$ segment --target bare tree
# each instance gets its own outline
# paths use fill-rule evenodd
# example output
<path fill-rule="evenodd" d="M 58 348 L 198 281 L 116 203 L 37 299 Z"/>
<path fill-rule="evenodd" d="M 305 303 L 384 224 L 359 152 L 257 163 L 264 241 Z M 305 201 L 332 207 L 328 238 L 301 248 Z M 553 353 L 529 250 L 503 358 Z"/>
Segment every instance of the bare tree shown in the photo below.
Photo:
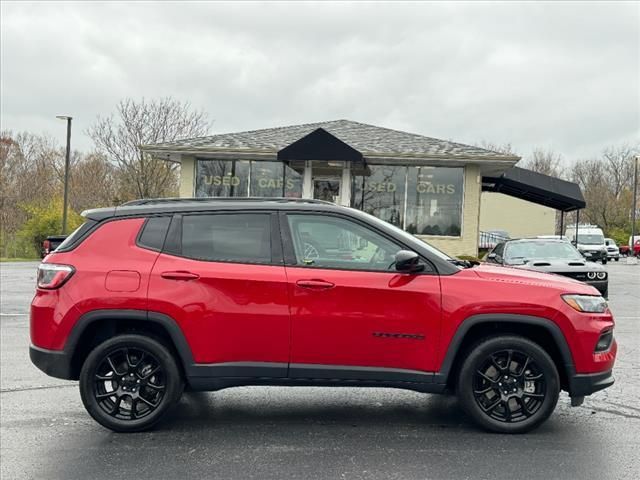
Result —
<path fill-rule="evenodd" d="M 99 117 L 87 132 L 94 142 L 98 150 L 105 153 L 118 167 L 122 184 L 135 196 L 140 198 L 169 195 L 176 184 L 176 168 L 174 164 L 152 158 L 149 154 L 144 154 L 138 149 L 141 145 L 159 143 L 206 135 L 210 127 L 206 112 L 193 110 L 189 102 L 182 102 L 168 97 L 157 100 L 143 100 L 124 99 L 118 103 L 115 114 L 105 118 Z"/>
<path fill-rule="evenodd" d="M 634 146 L 626 144 L 616 146 L 612 146 L 605 148 L 602 154 L 604 165 L 605 173 L 608 177 L 612 192 L 616 199 L 619 199 L 624 190 L 632 188 L 633 170 L 633 159 L 640 151 L 640 144 Z"/>
<path fill-rule="evenodd" d="M 513 147 L 510 143 L 499 144 L 485 140 L 482 140 L 475 145 L 475 146 L 494 152 L 511 155 L 517 155 Z"/>
<path fill-rule="evenodd" d="M 518 165 L 538 173 L 556 177 L 562 177 L 564 172 L 562 155 L 550 149 L 538 148 L 534 148 L 531 156 L 523 159 Z"/>

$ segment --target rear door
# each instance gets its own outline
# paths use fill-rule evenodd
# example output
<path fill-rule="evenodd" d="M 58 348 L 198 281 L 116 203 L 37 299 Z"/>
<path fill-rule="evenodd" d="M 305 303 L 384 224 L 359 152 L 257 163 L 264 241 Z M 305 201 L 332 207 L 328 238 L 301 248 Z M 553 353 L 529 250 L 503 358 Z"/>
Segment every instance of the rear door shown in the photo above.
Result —
<path fill-rule="evenodd" d="M 440 318 L 440 284 L 438 275 L 427 265 L 424 274 L 401 274 L 395 271 L 394 255 L 404 247 L 380 232 L 347 217 L 300 212 L 283 214 L 281 218 L 291 304 L 292 330 L 290 376 L 295 377 L 374 379 L 394 379 L 409 381 L 429 381 L 427 376 L 421 377 L 420 372 L 434 371 Z"/>
<path fill-rule="evenodd" d="M 158 257 L 152 273 L 149 291 L 149 310 L 164 313 L 177 321 L 189 344 L 196 363 L 214 365 L 213 374 L 223 376 L 285 376 L 288 364 L 290 323 L 287 287 L 276 213 L 267 212 L 234 212 L 224 213 L 174 215 L 163 251 Z"/>

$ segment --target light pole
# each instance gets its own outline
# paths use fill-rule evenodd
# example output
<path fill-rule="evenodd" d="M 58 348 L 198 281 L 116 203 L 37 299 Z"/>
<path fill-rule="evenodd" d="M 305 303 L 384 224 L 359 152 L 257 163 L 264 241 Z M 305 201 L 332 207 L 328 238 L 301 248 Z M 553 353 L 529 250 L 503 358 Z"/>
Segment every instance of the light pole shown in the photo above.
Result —
<path fill-rule="evenodd" d="M 636 231 L 635 228 L 636 219 L 637 201 L 638 177 L 638 166 L 640 162 L 640 155 L 637 155 L 634 160 L 633 189 L 633 195 L 631 213 L 631 233 L 630 252 L 632 256 L 634 252 L 635 238 Z"/>
<path fill-rule="evenodd" d="M 62 235 L 66 235 L 67 225 L 68 192 L 69 171 L 70 163 L 70 150 L 71 128 L 72 117 L 63 115 L 59 115 L 55 118 L 66 120 L 67 124 L 66 151 L 65 161 L 64 182 L 63 205 L 62 231 Z"/>

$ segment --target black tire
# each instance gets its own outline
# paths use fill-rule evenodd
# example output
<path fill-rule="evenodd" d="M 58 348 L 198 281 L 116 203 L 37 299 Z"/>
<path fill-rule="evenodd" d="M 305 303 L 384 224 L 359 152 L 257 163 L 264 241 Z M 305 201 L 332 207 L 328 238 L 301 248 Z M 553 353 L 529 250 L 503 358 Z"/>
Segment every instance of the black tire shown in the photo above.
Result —
<path fill-rule="evenodd" d="M 481 426 L 490 431 L 511 434 L 527 432 L 537 427 L 551 415 L 558 401 L 560 386 L 558 371 L 553 361 L 546 351 L 537 344 L 525 338 L 513 335 L 485 338 L 470 349 L 460 368 L 457 383 L 457 395 L 464 410 Z"/>
<path fill-rule="evenodd" d="M 83 403 L 89 414 L 101 425 L 116 432 L 135 432 L 148 429 L 155 425 L 172 406 L 178 401 L 183 391 L 184 383 L 175 359 L 167 347 L 158 341 L 143 335 L 125 334 L 110 339 L 94 348 L 83 364 L 80 375 L 80 392 Z"/>
<path fill-rule="evenodd" d="M 615 257 L 614 259 L 617 263 L 619 261 L 619 257 Z"/>
<path fill-rule="evenodd" d="M 603 258 L 601 262 L 602 262 L 603 265 L 607 264 L 607 258 Z"/>

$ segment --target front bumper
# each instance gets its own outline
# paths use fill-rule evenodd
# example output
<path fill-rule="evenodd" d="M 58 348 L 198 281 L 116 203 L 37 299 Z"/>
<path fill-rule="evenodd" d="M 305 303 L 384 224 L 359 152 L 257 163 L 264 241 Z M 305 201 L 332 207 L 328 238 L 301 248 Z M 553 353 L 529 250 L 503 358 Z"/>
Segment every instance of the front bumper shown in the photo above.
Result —
<path fill-rule="evenodd" d="M 602 294 L 602 296 L 606 298 L 608 295 L 608 280 L 604 279 L 606 280 L 586 280 L 585 283 L 594 287 Z"/>
<path fill-rule="evenodd" d="M 52 350 L 44 349 L 30 344 L 29 351 L 30 359 L 34 365 L 48 375 L 54 377 L 64 379 L 75 379 L 71 366 L 71 357 L 64 351 Z"/>
<path fill-rule="evenodd" d="M 609 387 L 614 384 L 614 378 L 611 370 L 608 371 L 589 374 L 575 374 L 569 378 L 569 393 L 571 397 L 579 397 L 586 396 Z"/>
<path fill-rule="evenodd" d="M 598 250 L 581 250 L 582 255 L 584 256 L 586 260 L 597 261 L 602 260 L 607 258 L 607 253 L 606 251 Z"/>

